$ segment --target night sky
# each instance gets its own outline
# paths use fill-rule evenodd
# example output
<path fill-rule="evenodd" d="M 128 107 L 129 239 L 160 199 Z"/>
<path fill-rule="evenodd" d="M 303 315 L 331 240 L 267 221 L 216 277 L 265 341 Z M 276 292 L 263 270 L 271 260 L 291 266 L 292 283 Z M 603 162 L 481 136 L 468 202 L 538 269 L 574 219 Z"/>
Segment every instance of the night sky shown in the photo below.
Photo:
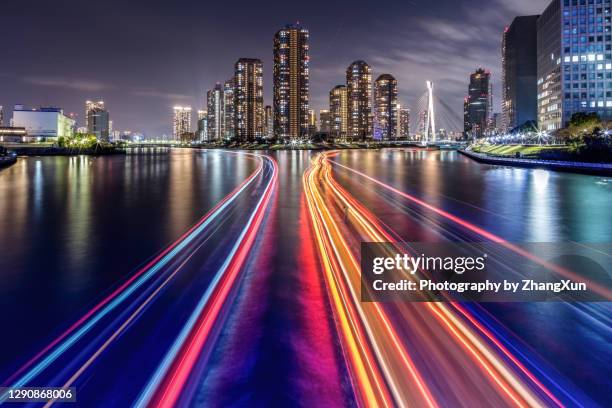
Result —
<path fill-rule="evenodd" d="M 147 1 L 22 1 L 3 2 L 0 8 L 0 37 L 3 41 L 0 62 L 0 105 L 4 105 L 7 119 L 14 104 L 21 103 L 30 106 L 53 105 L 78 114 L 78 123 L 83 124 L 84 100 L 105 100 L 116 130 L 144 131 L 149 138 L 171 133 L 172 105 L 187 104 L 197 109 L 203 107 L 205 90 L 232 76 L 234 62 L 241 57 L 261 58 L 264 64 L 265 104 L 272 104 L 272 42 L 274 33 L 285 24 L 298 21 L 310 30 L 311 60 L 310 94 L 312 108 L 327 108 L 329 89 L 345 81 L 345 69 L 352 60 L 364 59 L 372 66 L 374 80 L 380 73 L 390 73 L 398 79 L 400 103 L 414 109 L 416 101 L 425 90 L 424 80 L 434 80 L 436 94 L 454 108 L 453 117 L 460 118 L 469 73 L 479 66 L 490 69 L 493 76 L 494 108 L 499 111 L 500 81 L 500 47 L 503 28 L 517 15 L 539 14 L 550 0 L 486 0 L 306 1 Z"/>

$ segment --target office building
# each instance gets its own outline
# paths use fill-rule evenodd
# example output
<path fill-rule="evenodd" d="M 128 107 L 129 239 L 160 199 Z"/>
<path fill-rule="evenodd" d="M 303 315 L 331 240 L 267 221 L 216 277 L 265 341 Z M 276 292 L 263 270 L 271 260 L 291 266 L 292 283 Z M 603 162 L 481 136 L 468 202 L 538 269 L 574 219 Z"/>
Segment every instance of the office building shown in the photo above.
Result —
<path fill-rule="evenodd" d="M 353 140 L 360 140 L 364 141 L 371 136 L 372 129 L 371 88 L 372 78 L 370 66 L 364 61 L 358 60 L 349 65 L 346 72 L 348 115 L 348 137 Z"/>
<path fill-rule="evenodd" d="M 27 134 L 28 140 L 53 140 L 59 137 L 72 137 L 75 124 L 74 120 L 65 115 L 62 109 L 54 107 L 43 107 L 36 109 L 30 109 L 26 108 L 22 105 L 15 105 L 14 108 L 11 126 L 17 128 L 24 128 Z"/>
<path fill-rule="evenodd" d="M 553 0 L 537 20 L 537 65 L 538 108 L 538 125 L 541 130 L 552 131 L 566 126 L 575 112 L 595 113 L 604 121 L 612 120 L 612 55 L 611 8 L 610 1 L 587 1 Z"/>
<path fill-rule="evenodd" d="M 516 17 L 504 31 L 502 39 L 502 110 L 501 123 L 495 128 L 501 132 L 505 132 L 517 127 L 528 121 L 537 121 L 537 15 Z"/>
<path fill-rule="evenodd" d="M 188 106 L 175 106 L 173 110 L 174 114 L 173 119 L 173 140 L 177 141 L 184 139 L 184 135 L 191 133 L 192 112 L 192 108 Z"/>
<path fill-rule="evenodd" d="M 490 77 L 490 72 L 486 71 L 482 68 L 478 68 L 475 72 L 470 75 L 470 80 L 467 99 L 467 121 L 464 131 L 468 138 L 478 138 L 484 135 L 490 123 L 492 102 L 492 97 Z"/>
<path fill-rule="evenodd" d="M 331 128 L 331 119 L 330 110 L 325 109 L 321 109 L 319 112 L 319 131 L 323 133 L 330 134 Z"/>
<path fill-rule="evenodd" d="M 561 55 L 561 20 L 562 14 L 560 0 L 553 0 L 537 20 L 537 103 L 538 125 L 542 130 L 553 131 L 562 127 L 562 103 L 563 93 Z M 571 20 L 564 29 L 566 37 L 570 39 Z M 580 78 L 580 64 L 576 64 L 578 78 Z M 570 65 L 568 75 L 573 75 Z M 577 83 L 579 87 L 578 93 L 582 87 L 582 83 Z M 577 59 L 581 58 L 577 52 Z M 575 29 L 579 30 L 577 23 Z M 579 40 L 578 36 L 573 37 Z M 582 29 L 586 29 L 585 25 Z"/>
<path fill-rule="evenodd" d="M 234 104 L 234 124 L 236 139 L 242 142 L 247 141 L 251 141 L 264 136 L 264 116 L 263 93 L 263 64 L 259 59 L 241 58 L 236 62 L 235 66 L 234 87 L 235 85 Z"/>
<path fill-rule="evenodd" d="M 85 114 L 87 133 L 95 135 L 98 140 L 109 141 L 110 129 L 109 113 L 106 109 L 103 101 L 99 101 L 95 102 L 91 101 L 86 101 L 86 107 Z"/>
<path fill-rule="evenodd" d="M 215 141 L 222 140 L 224 136 L 224 87 L 219 83 L 217 83 L 214 88 L 207 92 L 207 111 L 208 117 L 207 121 L 208 131 L 208 141 Z"/>
<path fill-rule="evenodd" d="M 308 136 L 309 85 L 309 34 L 307 29 L 299 25 L 299 24 L 285 26 L 274 35 L 273 84 L 274 131 L 276 138 L 299 138 Z"/>
<path fill-rule="evenodd" d="M 397 82 L 393 76 L 389 74 L 382 74 L 376 80 L 374 86 L 374 129 L 373 138 L 376 140 L 391 140 L 397 138 L 397 117 L 398 97 Z"/>
<path fill-rule="evenodd" d="M 338 138 L 345 139 L 348 135 L 348 98 L 347 87 L 343 85 L 339 85 L 330 90 L 330 108 L 331 130 L 330 134 L 332 138 Z"/>
<path fill-rule="evenodd" d="M 28 135 L 24 127 L 10 127 L 0 126 L 0 142 L 9 143 L 21 143 L 29 141 L 28 139 Z"/>

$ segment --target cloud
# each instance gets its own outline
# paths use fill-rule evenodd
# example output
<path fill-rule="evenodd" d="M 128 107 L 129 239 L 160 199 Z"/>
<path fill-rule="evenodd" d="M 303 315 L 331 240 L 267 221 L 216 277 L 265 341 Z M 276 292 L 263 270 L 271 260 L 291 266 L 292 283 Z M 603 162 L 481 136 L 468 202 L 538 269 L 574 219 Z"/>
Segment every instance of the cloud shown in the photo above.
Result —
<path fill-rule="evenodd" d="M 23 81 L 30 84 L 42 86 L 66 88 L 75 90 L 92 92 L 105 90 L 113 88 L 108 84 L 94 80 L 78 79 L 73 79 L 57 77 L 24 77 Z"/>

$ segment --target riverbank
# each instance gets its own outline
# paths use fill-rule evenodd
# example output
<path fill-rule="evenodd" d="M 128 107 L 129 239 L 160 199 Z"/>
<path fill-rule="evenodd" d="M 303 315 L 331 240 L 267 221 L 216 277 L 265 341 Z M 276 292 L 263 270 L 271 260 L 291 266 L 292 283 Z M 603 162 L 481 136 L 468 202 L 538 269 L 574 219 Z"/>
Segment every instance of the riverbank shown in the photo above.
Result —
<path fill-rule="evenodd" d="M 0 156 L 0 168 L 2 168 L 10 166 L 16 162 L 16 157 L 8 156 Z"/>
<path fill-rule="evenodd" d="M 400 147 L 406 147 L 435 149 L 439 149 L 439 146 L 424 146 L 416 142 L 402 141 L 390 141 L 386 142 L 369 141 L 365 142 L 343 143 L 326 143 L 326 142 L 312 143 L 221 143 L 189 145 L 184 147 L 194 147 L 210 149 L 262 150 L 276 151 L 285 150 L 329 150 L 376 149 Z"/>
<path fill-rule="evenodd" d="M 597 163 L 566 161 L 562 161 L 522 158 L 498 157 L 466 150 L 459 150 L 460 153 L 478 162 L 494 165 L 510 166 L 528 168 L 541 168 L 558 171 L 570 172 L 606 176 L 612 176 L 612 164 L 608 163 Z"/>
<path fill-rule="evenodd" d="M 64 148 L 52 146 L 31 146 L 26 145 L 22 146 L 11 146 L 7 148 L 18 156 L 52 156 L 56 155 L 60 156 L 77 155 L 98 155 L 121 154 L 126 154 L 125 149 L 115 148 L 100 148 L 88 149 L 68 148 Z"/>

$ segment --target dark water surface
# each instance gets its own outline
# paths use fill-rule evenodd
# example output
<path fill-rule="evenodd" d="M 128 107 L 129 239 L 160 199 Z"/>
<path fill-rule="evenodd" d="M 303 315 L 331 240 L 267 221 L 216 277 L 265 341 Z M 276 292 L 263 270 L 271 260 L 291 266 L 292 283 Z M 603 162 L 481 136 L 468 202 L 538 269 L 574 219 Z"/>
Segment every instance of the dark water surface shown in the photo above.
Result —
<path fill-rule="evenodd" d="M 68 323 L 75 320 L 121 280 L 186 231 L 195 222 L 257 168 L 256 160 L 218 151 L 178 150 L 137 155 L 96 157 L 22 157 L 16 165 L 0 171 L 0 322 L 3 329 L 0 368 L 2 380 L 53 337 Z M 210 354 L 211 369 L 195 393 L 197 401 L 221 405 L 245 403 L 240 397 L 266 405 L 317 404 L 317 397 L 327 405 L 350 404 L 350 387 L 341 362 L 318 267 L 302 190 L 302 174 L 309 164 L 310 152 L 285 151 L 272 154 L 279 163 L 279 185 L 245 276 L 229 314 L 228 326 L 219 336 L 219 348 Z M 335 159 L 499 235 L 509 241 L 556 242 L 612 242 L 612 181 L 600 177 L 483 165 L 454 153 L 402 150 L 344 151 Z M 597 402 L 604 402 L 611 382 L 612 341 L 610 304 L 577 305 L 540 303 L 536 304 L 491 304 L 478 312 L 491 321 L 520 349 L 528 350 L 539 366 L 544 365 L 570 392 L 583 393 Z M 404 204 L 371 183 L 357 178 L 335 168 L 337 180 L 407 241 L 452 240 L 442 222 Z M 318 384 L 318 389 L 309 389 L 309 384 Z"/>

